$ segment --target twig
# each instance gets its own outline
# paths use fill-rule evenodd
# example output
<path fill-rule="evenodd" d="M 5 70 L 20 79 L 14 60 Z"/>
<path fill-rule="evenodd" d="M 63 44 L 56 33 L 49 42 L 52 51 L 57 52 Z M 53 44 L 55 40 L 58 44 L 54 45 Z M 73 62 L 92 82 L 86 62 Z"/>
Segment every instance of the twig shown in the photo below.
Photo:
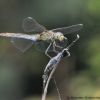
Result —
<path fill-rule="evenodd" d="M 57 86 L 57 84 L 55 78 L 53 78 L 55 85 L 58 95 L 59 100 L 61 100 L 61 97 L 60 92 Z"/>
<path fill-rule="evenodd" d="M 44 92 L 42 96 L 42 100 L 46 100 L 46 96 L 49 83 L 51 78 L 52 78 L 53 74 L 55 71 L 57 67 L 57 65 L 58 63 L 54 65 L 52 70 L 50 74 L 46 83 L 46 85 L 44 89 Z"/>

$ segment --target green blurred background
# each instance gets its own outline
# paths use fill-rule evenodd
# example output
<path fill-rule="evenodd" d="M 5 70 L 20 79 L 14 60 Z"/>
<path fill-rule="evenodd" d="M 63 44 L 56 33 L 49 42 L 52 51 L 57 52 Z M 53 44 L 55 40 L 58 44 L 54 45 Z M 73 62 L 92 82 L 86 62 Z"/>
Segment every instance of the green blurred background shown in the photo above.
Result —
<path fill-rule="evenodd" d="M 100 97 L 100 42 L 100 0 L 0 0 L 0 32 L 23 32 L 22 26 L 22 22 L 24 18 L 29 17 L 29 16 L 34 18 L 41 24 L 48 28 L 46 29 L 51 29 L 59 27 L 69 26 L 75 24 L 81 23 L 84 24 L 84 28 L 80 31 L 80 38 L 78 42 L 72 47 L 70 51 L 72 56 L 68 58 L 64 58 L 59 65 L 59 66 L 55 74 L 55 75 L 59 89 L 61 94 L 62 100 L 67 100 L 68 97 L 72 96 L 79 97 L 83 97 L 87 96 L 92 97 Z M 3 39 L 0 38 L 0 100 L 40 100 L 42 91 L 42 77 L 43 71 L 45 67 L 49 60 L 44 54 L 44 53 L 38 51 L 33 47 L 24 53 L 22 53 L 18 50 L 11 44 L 9 40 Z M 51 82 L 48 93 L 48 100 L 56 100 L 57 98 L 57 94 L 53 82 Z M 94 100 L 98 100 L 96 99 L 91 99 Z M 81 100 L 85 100 L 84 98 Z"/>

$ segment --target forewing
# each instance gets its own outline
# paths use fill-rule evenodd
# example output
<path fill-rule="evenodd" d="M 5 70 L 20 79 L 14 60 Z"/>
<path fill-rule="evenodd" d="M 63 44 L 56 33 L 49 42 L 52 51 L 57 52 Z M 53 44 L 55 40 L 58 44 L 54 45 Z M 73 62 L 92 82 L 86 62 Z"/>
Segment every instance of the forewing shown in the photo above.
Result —
<path fill-rule="evenodd" d="M 25 32 L 33 32 L 40 33 L 44 31 L 45 31 L 45 27 L 39 24 L 36 20 L 31 17 L 28 17 L 24 19 L 23 22 L 23 28 Z"/>
<path fill-rule="evenodd" d="M 73 26 L 59 28 L 51 30 L 51 31 L 56 32 L 60 32 L 64 34 L 69 34 L 79 31 L 83 26 L 83 24 L 77 24 L 75 25 L 71 25 Z"/>

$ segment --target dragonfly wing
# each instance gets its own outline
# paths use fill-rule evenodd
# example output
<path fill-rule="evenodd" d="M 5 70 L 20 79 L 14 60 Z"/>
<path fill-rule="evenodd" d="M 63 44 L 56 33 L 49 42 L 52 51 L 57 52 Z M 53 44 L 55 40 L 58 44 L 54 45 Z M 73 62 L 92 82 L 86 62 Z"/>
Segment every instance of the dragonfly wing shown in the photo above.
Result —
<path fill-rule="evenodd" d="M 77 24 L 75 25 L 71 25 L 73 26 L 59 28 L 51 30 L 51 31 L 56 32 L 60 32 L 64 34 L 69 34 L 79 31 L 83 26 L 83 24 Z"/>
<path fill-rule="evenodd" d="M 35 46 L 38 51 L 45 52 L 48 47 L 50 44 L 49 42 L 43 41 L 39 41 L 35 43 Z M 51 44 L 50 50 L 49 48 L 48 52 L 52 52 L 53 50 L 53 46 Z"/>
<path fill-rule="evenodd" d="M 23 28 L 25 32 L 33 32 L 40 33 L 44 31 L 45 29 L 45 27 L 39 24 L 36 20 L 31 17 L 28 17 L 24 19 L 23 22 Z"/>
<path fill-rule="evenodd" d="M 30 48 L 33 44 L 33 41 L 31 40 L 22 39 L 18 38 L 11 38 L 11 43 L 18 49 L 22 52 L 24 52 Z"/>
<path fill-rule="evenodd" d="M 0 37 L 2 37 L 6 38 L 11 39 L 11 43 L 17 48 L 21 51 L 23 52 L 30 48 L 32 45 L 36 40 L 35 36 L 34 35 L 30 35 L 19 33 L 0 33 Z"/>

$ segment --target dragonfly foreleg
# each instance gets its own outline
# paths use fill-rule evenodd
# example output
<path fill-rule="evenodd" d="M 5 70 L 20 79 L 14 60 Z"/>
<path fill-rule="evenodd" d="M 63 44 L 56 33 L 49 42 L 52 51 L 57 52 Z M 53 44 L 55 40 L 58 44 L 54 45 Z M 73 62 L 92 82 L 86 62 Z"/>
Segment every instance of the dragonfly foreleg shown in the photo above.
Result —
<path fill-rule="evenodd" d="M 69 50 L 70 47 L 74 45 L 74 44 L 80 37 L 77 33 L 77 36 L 75 40 L 73 41 L 72 42 L 72 43 L 67 46 L 66 50 Z"/>
<path fill-rule="evenodd" d="M 55 47 L 62 49 L 63 47 L 60 46 L 56 44 L 56 41 L 55 43 Z"/>
<path fill-rule="evenodd" d="M 49 50 L 52 44 L 53 43 L 50 43 L 45 52 L 45 55 L 49 57 L 51 59 L 52 58 L 48 53 Z"/>
<path fill-rule="evenodd" d="M 55 40 L 53 43 L 53 50 L 55 53 L 59 53 L 60 52 L 55 49 L 56 45 Z"/>
<path fill-rule="evenodd" d="M 59 51 L 57 51 L 55 47 L 62 49 L 63 47 L 60 46 L 56 44 L 55 40 L 53 43 L 53 50 L 55 53 L 59 53 Z"/>

